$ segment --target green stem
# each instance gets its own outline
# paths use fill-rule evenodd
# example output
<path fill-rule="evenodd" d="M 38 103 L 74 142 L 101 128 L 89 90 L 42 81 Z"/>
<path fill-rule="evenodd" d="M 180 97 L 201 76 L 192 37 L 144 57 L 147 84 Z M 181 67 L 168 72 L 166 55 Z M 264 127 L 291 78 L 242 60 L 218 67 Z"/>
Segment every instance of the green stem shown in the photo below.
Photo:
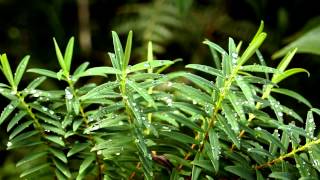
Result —
<path fill-rule="evenodd" d="M 204 138 L 200 144 L 199 151 L 200 152 L 202 152 L 205 143 L 208 139 L 208 135 L 211 128 L 214 127 L 215 123 L 217 119 L 217 116 L 221 107 L 222 103 L 225 98 L 225 97 L 229 91 L 230 88 L 237 74 L 240 69 L 241 65 L 239 63 L 233 70 L 231 74 L 227 80 L 225 82 L 218 99 L 212 116 L 209 120 L 208 127 L 206 131 L 205 130 L 205 134 Z"/>
<path fill-rule="evenodd" d="M 320 139 L 316 139 L 318 140 L 311 141 L 300 147 L 296 149 L 294 149 L 290 152 L 286 154 L 282 155 L 277 158 L 267 162 L 261 165 L 257 165 L 256 164 L 255 169 L 261 169 L 272 166 L 272 165 L 282 161 L 285 159 L 290 157 L 298 153 L 299 152 L 304 151 L 309 148 L 313 145 L 315 145 L 320 144 Z"/>
<path fill-rule="evenodd" d="M 96 160 L 98 167 L 98 180 L 102 180 L 103 178 L 103 174 L 104 166 L 103 161 L 99 156 L 97 152 L 95 154 Z M 89 128 L 89 123 L 87 115 L 86 115 L 83 107 L 80 101 L 79 104 L 80 113 L 86 128 Z M 66 76 L 67 78 L 67 82 L 70 88 L 74 98 L 78 99 L 78 98 L 77 94 L 75 90 L 73 81 L 68 77 L 70 76 Z M 91 142 L 93 146 L 97 143 L 96 142 L 92 135 L 90 134 L 89 133 L 88 138 Z"/>

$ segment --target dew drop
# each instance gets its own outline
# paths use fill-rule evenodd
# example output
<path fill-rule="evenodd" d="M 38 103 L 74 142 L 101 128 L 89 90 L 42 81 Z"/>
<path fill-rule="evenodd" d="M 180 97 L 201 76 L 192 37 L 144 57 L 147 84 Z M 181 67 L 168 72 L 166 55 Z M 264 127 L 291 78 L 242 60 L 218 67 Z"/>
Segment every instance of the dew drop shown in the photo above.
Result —
<path fill-rule="evenodd" d="M 9 141 L 8 143 L 7 141 L 7 147 L 11 147 L 12 145 L 13 144 Z"/>
<path fill-rule="evenodd" d="M 65 91 L 65 98 L 69 100 L 71 100 L 73 98 L 73 94 L 70 92 L 69 88 L 66 88 Z"/>
<path fill-rule="evenodd" d="M 283 115 L 283 113 L 281 112 L 276 113 L 278 114 L 278 116 L 282 117 Z"/>

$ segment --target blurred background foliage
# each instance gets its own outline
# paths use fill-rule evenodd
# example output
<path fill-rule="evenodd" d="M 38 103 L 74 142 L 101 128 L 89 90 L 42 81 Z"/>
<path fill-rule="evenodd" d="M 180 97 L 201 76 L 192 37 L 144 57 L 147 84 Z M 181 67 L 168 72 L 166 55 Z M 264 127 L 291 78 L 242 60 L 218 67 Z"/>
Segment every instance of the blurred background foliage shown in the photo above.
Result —
<path fill-rule="evenodd" d="M 287 51 L 293 47 L 299 47 L 299 53 L 295 58 L 291 66 L 302 67 L 310 71 L 311 75 L 308 79 L 304 75 L 299 75 L 282 85 L 289 89 L 293 88 L 310 100 L 314 106 L 320 107 L 320 93 L 314 91 L 313 86 L 319 82 L 320 78 L 319 70 L 320 64 L 320 11 L 317 5 L 319 0 L 284 0 L 280 1 L 272 0 L 126 0 L 32 0 L 25 1 L 10 0 L 0 0 L 0 53 L 7 53 L 10 59 L 16 59 L 15 65 L 26 53 L 31 55 L 31 66 L 43 67 L 57 69 L 52 40 L 54 36 L 62 47 L 67 43 L 67 39 L 74 35 L 76 39 L 76 45 L 74 67 L 84 61 L 90 61 L 91 66 L 97 65 L 110 64 L 106 52 L 112 50 L 111 30 L 115 30 L 123 36 L 130 30 L 134 30 L 134 52 L 132 60 L 137 62 L 146 59 L 146 45 L 149 40 L 153 41 L 156 57 L 160 59 L 171 59 L 182 58 L 183 61 L 177 69 L 182 68 L 184 64 L 193 63 L 212 64 L 208 60 L 209 52 L 201 43 L 206 37 L 226 48 L 227 38 L 231 36 L 238 41 L 249 42 L 257 28 L 261 20 L 264 20 L 268 37 L 261 50 L 268 64 L 275 64 L 274 59 L 279 58 Z M 0 130 L 0 179 L 17 179 L 14 162 L 24 154 L 23 150 L 12 152 L 5 151 L 7 138 L 4 129 Z M 45 87 L 52 88 L 60 86 L 49 80 Z M 1 100 L 0 110 L 8 103 Z M 24 77 L 25 82 L 32 79 L 32 75 Z M 293 108 L 297 109 L 302 108 L 298 106 Z M 5 80 L 0 77 L 1 82 Z"/>

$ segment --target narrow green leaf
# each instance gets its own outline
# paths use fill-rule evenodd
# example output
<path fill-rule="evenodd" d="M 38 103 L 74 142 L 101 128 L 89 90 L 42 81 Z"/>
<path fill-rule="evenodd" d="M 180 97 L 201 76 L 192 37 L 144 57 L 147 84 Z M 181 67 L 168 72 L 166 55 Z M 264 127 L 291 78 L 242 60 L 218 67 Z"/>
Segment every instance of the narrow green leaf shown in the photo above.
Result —
<path fill-rule="evenodd" d="M 43 124 L 42 125 L 43 129 L 48 132 L 52 132 L 57 134 L 63 136 L 65 135 L 65 131 L 62 129 L 60 128 L 62 127 L 56 127 L 51 125 Z"/>
<path fill-rule="evenodd" d="M 244 111 L 242 106 L 241 105 L 241 101 L 239 100 L 238 99 L 237 95 L 235 93 L 231 92 L 227 94 L 227 98 L 228 98 L 232 105 L 232 106 L 237 113 L 237 114 L 239 117 L 242 123 L 243 121 L 245 124 L 246 120 L 246 119 Z"/>
<path fill-rule="evenodd" d="M 40 77 L 39 77 L 35 79 L 30 83 L 29 84 L 24 90 L 25 92 L 26 90 L 29 94 L 29 91 L 31 91 L 36 88 L 46 80 L 46 77 L 42 76 Z"/>
<path fill-rule="evenodd" d="M 240 76 L 237 76 L 236 79 L 236 81 L 238 85 L 242 91 L 248 102 L 251 107 L 254 107 L 255 106 L 255 102 L 253 96 L 253 94 L 252 89 L 254 88 L 251 88 L 250 84 L 249 84 L 243 80 L 244 79 Z"/>
<path fill-rule="evenodd" d="M 16 125 L 17 125 L 22 118 L 27 115 L 27 112 L 22 110 L 20 111 L 16 114 L 15 115 L 10 121 L 7 127 L 7 132 L 8 132 Z"/>
<path fill-rule="evenodd" d="M 210 48 L 210 50 L 212 57 L 213 60 L 216 68 L 220 70 L 221 70 L 221 61 L 218 55 L 216 50 L 212 48 Z"/>
<path fill-rule="evenodd" d="M 70 72 L 71 63 L 73 54 L 74 42 L 74 37 L 71 37 L 67 45 L 64 56 L 64 61 L 68 72 Z"/>
<path fill-rule="evenodd" d="M 240 65 L 240 66 L 244 64 L 255 52 L 261 45 L 265 39 L 267 35 L 267 34 L 263 32 L 261 33 L 256 35 L 249 45 L 248 47 L 242 55 L 239 60 L 238 65 Z"/>
<path fill-rule="evenodd" d="M 46 154 L 47 156 L 47 152 L 45 151 L 41 151 L 43 152 L 32 152 L 26 155 L 23 159 L 19 160 L 16 164 L 16 167 L 18 167 L 27 163 L 29 163 L 35 160 L 45 156 Z"/>
<path fill-rule="evenodd" d="M 208 81 L 208 80 L 197 75 L 191 74 L 193 73 L 177 72 L 176 75 L 181 76 L 186 78 L 198 86 L 202 89 L 206 91 L 210 95 L 215 87 L 213 83 L 213 81 Z M 170 73 L 168 76 L 169 79 L 170 77 L 173 73 Z"/>
<path fill-rule="evenodd" d="M 275 138 L 272 134 L 265 130 L 259 127 L 255 128 L 255 136 L 263 139 L 269 143 L 270 144 L 272 144 L 278 146 L 280 149 L 285 150 L 285 148 L 278 138 Z"/>
<path fill-rule="evenodd" d="M 57 75 L 57 73 L 50 70 L 43 69 L 39 68 L 30 68 L 32 69 L 28 69 L 27 72 L 30 72 L 42 75 L 56 79 L 58 78 Z"/>
<path fill-rule="evenodd" d="M 48 135 L 46 136 L 45 137 L 45 138 L 52 142 L 64 147 L 65 145 L 65 144 L 61 137 L 58 136 Z"/>
<path fill-rule="evenodd" d="M 285 180 L 289 180 L 293 179 L 294 176 L 289 172 L 277 172 L 273 171 L 270 175 L 269 173 L 269 177 L 271 178 Z"/>
<path fill-rule="evenodd" d="M 132 31 L 129 31 L 127 39 L 125 51 L 124 56 L 124 61 L 122 69 L 125 70 L 126 70 L 127 67 L 130 59 L 131 50 L 132 46 L 132 38 L 133 34 Z"/>
<path fill-rule="evenodd" d="M 221 153 L 220 142 L 219 144 L 218 134 L 213 130 L 215 129 L 210 129 L 209 132 L 209 138 L 210 146 L 206 147 L 207 151 L 207 153 L 212 164 L 216 173 L 219 171 L 219 157 Z"/>
<path fill-rule="evenodd" d="M 277 67 L 278 70 L 284 72 L 282 71 L 286 71 L 285 70 L 290 63 L 292 59 L 297 51 L 297 48 L 295 48 L 291 51 L 289 51 L 286 55 L 281 61 Z"/>
<path fill-rule="evenodd" d="M 60 173 L 62 172 L 57 169 L 54 170 L 54 171 L 57 179 L 60 180 L 67 180 L 67 179 L 63 173 Z"/>
<path fill-rule="evenodd" d="M 310 109 L 312 106 L 308 100 L 303 97 L 303 96 L 296 92 L 291 90 L 279 88 L 272 88 L 272 90 L 270 91 L 281 94 L 286 95 L 295 99 L 299 101 L 300 102 L 305 103 L 303 104 L 307 105 Z"/>
<path fill-rule="evenodd" d="M 65 152 L 60 151 L 59 149 L 49 148 L 49 150 L 54 156 L 62 161 L 62 162 L 67 163 L 68 161 L 64 153 Z"/>
<path fill-rule="evenodd" d="M 16 86 L 18 86 L 18 85 L 21 80 L 26 69 L 27 65 L 29 61 L 30 56 L 28 55 L 24 57 L 19 64 L 16 70 L 14 80 Z"/>
<path fill-rule="evenodd" d="M 71 174 L 70 170 L 69 170 L 67 165 L 63 163 L 62 163 L 59 161 L 55 159 L 53 161 L 55 165 L 67 178 L 71 178 L 72 175 Z"/>
<path fill-rule="evenodd" d="M 236 133 L 239 133 L 239 127 L 237 118 L 237 114 L 224 100 L 222 103 L 222 109 L 224 113 L 229 125 L 231 125 L 231 129 Z"/>
<path fill-rule="evenodd" d="M 146 61 L 136 64 L 132 66 L 127 69 L 128 73 L 133 72 L 144 70 L 151 68 L 153 68 L 169 65 L 174 64 L 174 61 L 166 60 L 155 60 L 151 61 Z"/>
<path fill-rule="evenodd" d="M 195 131 L 201 132 L 203 131 L 197 124 L 192 121 L 191 120 L 191 119 L 184 117 L 181 115 L 176 114 L 172 113 L 169 113 L 168 116 L 174 119 L 178 122 L 179 122 L 184 125 L 192 129 L 193 130 L 197 130 Z"/>
<path fill-rule="evenodd" d="M 73 108 L 73 112 L 74 110 L 75 115 L 79 115 L 80 111 L 80 102 L 78 98 L 73 98 L 72 106 Z"/>
<path fill-rule="evenodd" d="M 289 77 L 295 74 L 304 72 L 307 73 L 308 77 L 310 76 L 309 72 L 306 70 L 302 68 L 293 68 L 288 70 L 287 70 L 282 73 L 278 74 L 275 74 L 272 79 L 272 82 L 276 84 L 280 82 L 288 77 Z"/>
<path fill-rule="evenodd" d="M 82 74 L 87 68 L 89 66 L 89 62 L 85 62 L 83 63 L 79 66 L 78 66 L 76 70 L 74 71 L 73 76 L 77 76 L 78 74 Z"/>
<path fill-rule="evenodd" d="M 108 74 L 121 74 L 121 71 L 118 70 L 112 67 L 93 67 L 88 69 L 82 73 L 81 73 L 74 77 L 77 78 L 87 76 L 106 76 Z"/>
<path fill-rule="evenodd" d="M 280 109 L 281 109 L 283 113 L 288 114 L 286 115 L 290 116 L 303 123 L 303 121 L 302 117 L 293 110 L 285 106 L 281 105 L 280 104 Z"/>
<path fill-rule="evenodd" d="M 128 80 L 126 81 L 128 85 L 132 88 L 141 96 L 152 106 L 155 106 L 155 103 L 152 97 L 150 97 L 152 96 L 148 94 L 147 90 L 144 89 L 138 86 L 140 85 L 130 80 Z"/>
<path fill-rule="evenodd" d="M 123 50 L 120 40 L 116 32 L 112 31 L 113 44 L 114 48 L 116 63 L 116 67 L 114 68 L 120 70 L 123 64 L 123 56 L 124 58 Z"/>
<path fill-rule="evenodd" d="M 79 175 L 80 175 L 92 164 L 95 159 L 95 157 L 93 156 L 87 156 L 81 164 L 79 170 Z"/>
<path fill-rule="evenodd" d="M 75 133 L 81 125 L 83 121 L 82 119 L 77 119 L 79 120 L 74 120 L 72 125 L 72 129 Z"/>
<path fill-rule="evenodd" d="M 30 121 L 25 122 L 17 126 L 17 128 L 15 128 L 12 132 L 9 137 L 9 140 L 13 139 L 14 137 L 27 128 L 33 123 L 31 119 Z"/>
<path fill-rule="evenodd" d="M 15 83 L 14 82 L 12 71 L 6 55 L 7 54 L 2 54 L 0 57 L 1 62 L 2 66 L 1 70 L 2 70 L 5 76 L 9 83 L 12 87 L 16 87 Z"/>
<path fill-rule="evenodd" d="M 223 116 L 219 115 L 217 116 L 218 118 L 218 122 L 219 128 L 225 132 L 228 138 L 229 139 L 235 144 L 238 149 L 240 148 L 240 141 L 234 131 L 235 130 L 232 130 L 230 126 L 227 122 L 227 121 Z"/>
<path fill-rule="evenodd" d="M 226 166 L 225 169 L 227 171 L 231 172 L 231 173 L 236 175 L 244 179 L 249 180 L 254 180 L 253 173 L 251 169 L 247 169 L 246 167 L 238 165 L 234 165 L 236 166 Z"/>
<path fill-rule="evenodd" d="M 211 162 L 208 160 L 196 160 L 198 161 L 193 161 L 192 164 L 197 166 L 201 167 L 200 169 L 202 168 L 210 172 L 216 171 L 215 170 L 212 166 Z"/>
<path fill-rule="evenodd" d="M 73 146 L 67 154 L 67 157 L 69 157 L 84 150 L 89 147 L 90 144 L 86 143 L 77 143 L 73 145 Z"/>
<path fill-rule="evenodd" d="M 58 61 L 60 65 L 60 66 L 64 72 L 68 72 L 68 70 L 64 60 L 64 58 L 56 41 L 55 38 L 53 38 L 55 49 L 56 54 Z"/>
<path fill-rule="evenodd" d="M 313 111 L 308 111 L 307 116 L 307 118 L 305 124 L 305 129 L 307 136 L 311 138 L 312 139 L 308 139 L 307 142 L 308 142 L 313 139 L 314 135 L 314 132 L 316 128 L 316 126 L 312 112 Z"/>
<path fill-rule="evenodd" d="M 80 97 L 80 100 L 83 101 L 88 99 L 92 99 L 92 98 L 106 94 L 113 92 L 113 89 L 117 87 L 118 87 L 119 83 L 117 82 L 108 82 L 103 84 L 102 84 L 96 87 L 95 87 L 88 92 L 84 95 Z"/>
<path fill-rule="evenodd" d="M 320 115 L 320 109 L 314 108 L 309 109 L 314 112 L 319 115 Z"/>
<path fill-rule="evenodd" d="M 43 169 L 48 168 L 50 167 L 50 163 L 46 163 L 44 164 L 33 166 L 33 167 L 28 169 L 25 171 L 24 171 L 20 174 L 20 178 L 23 178 L 29 175 L 41 170 L 43 171 Z"/>
<path fill-rule="evenodd" d="M 192 115 L 199 115 L 206 116 L 206 113 L 199 108 L 197 107 L 196 103 L 192 104 L 183 102 L 173 102 L 173 107 L 175 107 L 180 109 L 186 113 Z"/>
<path fill-rule="evenodd" d="M 254 37 L 253 36 L 253 40 L 257 38 L 258 38 L 259 35 L 263 32 L 264 26 L 264 21 L 260 21 L 260 25 Z"/>
<path fill-rule="evenodd" d="M 10 115 L 19 104 L 19 101 L 11 101 L 11 103 L 5 107 L 1 113 L 0 118 L 0 125 L 4 122 L 9 115 Z"/>
<path fill-rule="evenodd" d="M 13 145 L 15 145 L 21 142 L 23 142 L 27 139 L 33 136 L 38 134 L 39 132 L 35 130 L 30 130 L 32 131 L 28 131 L 20 134 L 14 138 L 10 141 Z"/>
<path fill-rule="evenodd" d="M 308 162 L 307 163 L 303 157 L 303 155 L 307 155 L 306 154 L 296 155 L 295 153 L 294 157 L 296 162 L 296 166 L 298 169 L 301 176 L 302 177 L 306 177 L 310 176 L 310 172 L 311 170 L 307 164 Z"/>
<path fill-rule="evenodd" d="M 185 66 L 187 67 L 185 68 L 189 68 L 201 71 L 202 72 L 203 72 L 216 76 L 224 78 L 224 76 L 220 70 L 204 65 L 196 64 L 189 64 Z"/>
<path fill-rule="evenodd" d="M 192 170 L 192 175 L 191 180 L 198 180 L 201 172 L 202 170 L 201 168 L 195 165 L 193 165 Z M 196 162 L 200 160 L 200 158 L 199 151 L 196 155 L 195 159 L 194 157 L 194 162 Z"/>
<path fill-rule="evenodd" d="M 166 131 L 159 131 L 159 134 L 165 136 L 164 138 L 172 139 L 183 143 L 193 144 L 197 144 L 193 137 L 191 137 L 187 135 L 183 134 L 179 132 L 171 131 L 170 132 Z"/>
<path fill-rule="evenodd" d="M 283 122 L 283 113 L 282 111 L 280 102 L 274 99 L 273 97 L 269 96 L 268 98 L 270 105 L 271 108 L 274 112 L 277 118 L 280 122 Z"/>
<path fill-rule="evenodd" d="M 194 87 L 183 84 L 177 83 L 169 83 L 172 87 L 179 91 L 183 93 L 184 96 L 190 99 L 195 100 L 195 101 L 200 103 L 201 104 L 213 104 L 212 98 L 208 95 L 200 90 L 195 88 Z"/>
<path fill-rule="evenodd" d="M 256 72 L 273 73 L 279 73 L 279 70 L 276 69 L 271 67 L 260 65 L 244 65 L 246 66 L 241 66 L 241 68 L 239 68 L 243 71 Z"/>
<path fill-rule="evenodd" d="M 308 154 L 309 152 L 310 160 L 311 162 L 313 167 L 319 172 L 320 172 L 320 151 L 319 144 L 315 145 L 312 145 L 309 149 Z"/>
<path fill-rule="evenodd" d="M 294 133 L 302 136 L 311 138 L 312 137 L 308 136 L 306 132 L 303 128 L 297 127 L 294 125 L 291 124 L 287 125 L 281 125 L 280 124 L 279 129 L 281 129 L 285 131 L 289 134 Z"/>
<path fill-rule="evenodd" d="M 211 48 L 217 51 L 221 54 L 223 55 L 228 53 L 221 47 L 215 43 L 212 42 L 208 40 L 204 40 L 206 41 L 203 41 L 203 43 L 208 45 L 210 48 L 211 50 Z"/>

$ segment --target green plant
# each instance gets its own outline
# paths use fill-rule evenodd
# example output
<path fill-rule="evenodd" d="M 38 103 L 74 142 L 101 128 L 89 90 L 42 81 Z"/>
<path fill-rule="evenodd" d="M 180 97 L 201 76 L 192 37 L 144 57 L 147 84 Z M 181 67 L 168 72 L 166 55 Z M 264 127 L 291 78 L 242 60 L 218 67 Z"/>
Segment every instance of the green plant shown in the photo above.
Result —
<path fill-rule="evenodd" d="M 148 45 L 147 59 L 141 63 L 129 65 L 132 40 L 132 31 L 128 36 L 124 51 L 116 32 L 112 33 L 114 45 L 114 53 L 109 53 L 113 67 L 98 67 L 88 68 L 89 63 L 85 62 L 71 73 L 71 64 L 74 40 L 71 38 L 63 55 L 54 39 L 55 50 L 61 69 L 57 72 L 45 69 L 34 68 L 26 71 L 42 75 L 23 88 L 18 86 L 28 64 L 29 56 L 24 57 L 13 76 L 6 54 L 1 55 L 1 69 L 9 84 L 1 84 L 0 93 L 11 101 L 3 111 L 0 118 L 0 124 L 5 123 L 10 136 L 6 149 L 26 148 L 31 152 L 17 163 L 21 178 L 41 177 L 45 179 L 140 179 L 219 179 L 239 177 L 245 179 L 263 179 L 267 177 L 282 179 L 318 178 L 320 170 L 320 141 L 313 115 L 320 114 L 320 110 L 313 108 L 307 100 L 294 91 L 280 88 L 278 83 L 294 74 L 307 71 L 300 68 L 286 69 L 297 49 L 289 52 L 276 68 L 266 66 L 262 56 L 258 49 L 266 37 L 262 25 L 247 48 L 241 53 L 241 45 L 237 45 L 230 37 L 228 52 L 209 40 L 204 41 L 211 51 L 216 68 L 198 64 L 190 64 L 185 67 L 208 74 L 201 76 L 184 71 L 172 72 L 166 74 L 162 73 L 176 61 L 168 60 L 154 60 L 151 41 Z M 284 94 L 306 104 L 309 110 L 305 121 L 292 109 L 280 103 L 276 98 L 276 94 Z M 45 81 L 46 77 L 65 82 L 65 88 L 58 90 L 43 90 L 38 87 Z M 105 81 L 99 85 L 91 83 L 80 86 L 76 84 L 80 79 L 88 76 L 103 76 Z M 261 64 L 247 64 L 255 53 Z"/>

